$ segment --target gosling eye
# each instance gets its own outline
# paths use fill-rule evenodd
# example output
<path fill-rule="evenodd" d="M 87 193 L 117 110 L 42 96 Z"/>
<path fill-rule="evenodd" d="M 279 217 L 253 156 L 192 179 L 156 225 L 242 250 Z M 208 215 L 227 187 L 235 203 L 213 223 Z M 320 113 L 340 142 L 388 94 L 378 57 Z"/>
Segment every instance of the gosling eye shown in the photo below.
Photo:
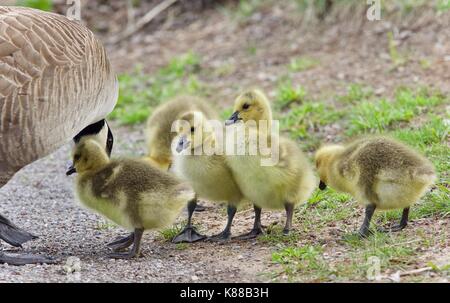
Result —
<path fill-rule="evenodd" d="M 81 155 L 80 154 L 76 154 L 75 156 L 74 154 L 74 162 L 79 161 L 81 157 Z"/>
<path fill-rule="evenodd" d="M 246 110 L 251 106 L 247 103 L 244 103 L 243 108 L 245 110 Z"/>
<path fill-rule="evenodd" d="M 191 127 L 191 133 L 194 133 L 195 131 L 195 127 Z"/>

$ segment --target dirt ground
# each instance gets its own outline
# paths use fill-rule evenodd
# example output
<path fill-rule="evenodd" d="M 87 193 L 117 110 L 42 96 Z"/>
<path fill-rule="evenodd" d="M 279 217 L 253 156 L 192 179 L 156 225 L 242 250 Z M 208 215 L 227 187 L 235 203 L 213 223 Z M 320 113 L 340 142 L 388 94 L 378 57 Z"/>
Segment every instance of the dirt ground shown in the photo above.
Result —
<path fill-rule="evenodd" d="M 250 86 L 262 87 L 273 97 L 276 82 L 292 57 L 303 56 L 320 59 L 318 67 L 294 75 L 293 81 L 305 87 L 311 95 L 333 101 L 333 96 L 346 90 L 348 83 L 369 84 L 378 96 L 390 96 L 398 86 L 426 86 L 438 89 L 446 93 L 450 93 L 450 19 L 448 13 L 439 17 L 425 13 L 371 23 L 364 18 L 350 18 L 346 15 L 339 16 L 325 24 L 308 24 L 283 1 L 263 7 L 242 22 L 233 20 L 221 9 L 214 7 L 178 15 L 177 7 L 166 17 L 118 45 L 107 45 L 113 64 L 119 73 L 132 71 L 139 62 L 150 75 L 174 57 L 192 51 L 202 56 L 200 80 L 208 85 L 208 97 L 222 108 L 230 107 L 238 91 Z M 28 166 L 16 175 L 0 192 L 1 212 L 20 226 L 40 236 L 38 240 L 25 244 L 25 251 L 46 253 L 60 259 L 60 265 L 30 265 L 19 268 L 0 264 L 0 282 L 64 282 L 68 281 L 101 282 L 253 282 L 285 281 L 286 277 L 275 274 L 280 268 L 271 261 L 273 245 L 256 241 L 232 241 L 226 244 L 198 243 L 181 248 L 164 240 L 156 233 L 145 234 L 142 249 L 145 257 L 133 261 L 111 260 L 105 257 L 108 251 L 105 244 L 125 232 L 119 228 L 111 227 L 98 216 L 83 209 L 75 202 L 73 194 L 73 179 L 65 176 L 65 167 L 69 157 L 69 146 L 65 146 L 54 154 Z M 425 267 L 427 260 L 433 259 L 448 265 L 450 261 L 449 237 L 450 223 L 448 217 L 437 221 L 433 218 L 414 220 L 405 232 L 414 240 L 414 230 L 420 228 L 431 234 L 441 233 L 444 240 L 425 249 L 420 259 L 409 265 L 408 270 Z M 296 244 L 315 243 L 326 246 L 329 257 L 339 259 L 347 249 L 338 243 L 337 235 L 345 229 L 356 229 L 361 220 L 362 211 L 338 224 L 331 224 L 319 234 L 305 232 Z M 145 151 L 143 126 L 126 127 L 113 124 L 116 136 L 115 155 L 142 155 Z M 207 203 L 207 211 L 195 214 L 195 219 L 209 235 L 219 232 L 225 223 L 226 215 L 215 204 Z M 399 50 L 409 58 L 408 64 L 392 70 L 389 55 L 387 33 L 393 31 Z M 252 227 L 253 213 L 251 209 L 238 212 L 232 232 L 239 234 Z M 67 274 L 62 267 L 69 256 L 81 258 L 81 273 Z M 263 223 L 284 222 L 284 212 L 263 212 Z M 448 276 L 424 273 L 422 277 L 428 281 L 448 281 Z M 98 32 L 104 41 L 120 29 L 103 25 L 111 31 Z M 213 71 L 226 64 L 228 72 L 218 74 Z M 425 70 L 421 65 L 421 61 L 426 59 L 430 66 Z M 8 250 L 12 248 L 1 242 L 1 249 Z"/>

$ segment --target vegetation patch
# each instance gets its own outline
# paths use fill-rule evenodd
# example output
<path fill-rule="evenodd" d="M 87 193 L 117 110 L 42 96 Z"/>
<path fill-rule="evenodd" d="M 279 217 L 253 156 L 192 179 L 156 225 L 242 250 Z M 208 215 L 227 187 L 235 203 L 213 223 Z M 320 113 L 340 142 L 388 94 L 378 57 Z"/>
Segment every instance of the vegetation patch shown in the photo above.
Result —
<path fill-rule="evenodd" d="M 198 79 L 196 75 L 200 69 L 200 60 L 198 56 L 193 53 L 188 53 L 170 61 L 168 65 L 159 70 L 153 77 L 143 72 L 141 67 L 137 67 L 132 73 L 119 75 L 119 81 L 120 91 L 118 101 L 115 110 L 111 113 L 110 117 L 117 120 L 123 124 L 132 124 L 141 123 L 146 120 L 154 108 L 163 102 L 180 94 L 191 95 L 199 94 L 202 91 L 203 85 Z"/>

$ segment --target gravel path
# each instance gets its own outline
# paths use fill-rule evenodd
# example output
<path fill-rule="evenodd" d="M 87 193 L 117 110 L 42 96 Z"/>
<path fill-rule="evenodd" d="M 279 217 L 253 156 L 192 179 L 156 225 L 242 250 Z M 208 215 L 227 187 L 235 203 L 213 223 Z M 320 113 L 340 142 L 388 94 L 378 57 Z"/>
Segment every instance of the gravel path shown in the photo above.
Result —
<path fill-rule="evenodd" d="M 265 269 L 271 249 L 254 242 L 234 242 L 224 245 L 209 243 L 198 243 L 182 249 L 161 239 L 157 232 L 148 232 L 144 237 L 142 249 L 145 256 L 135 261 L 115 260 L 105 258 L 108 251 L 105 244 L 119 236 L 125 234 L 124 230 L 106 223 L 102 218 L 82 208 L 75 200 L 73 192 L 73 177 L 65 177 L 65 169 L 70 153 L 70 145 L 66 145 L 53 154 L 30 165 L 23 169 L 5 186 L 0 191 L 1 213 L 21 227 L 39 236 L 39 239 L 25 244 L 24 251 L 51 255 L 59 259 L 60 263 L 56 265 L 29 265 L 21 267 L 0 265 L 0 282 L 66 282 L 70 281 L 95 282 L 201 282 L 265 281 L 269 278 L 258 274 Z M 114 153 L 120 155 L 141 154 L 144 150 L 143 136 L 141 130 L 115 127 L 116 141 Z M 218 208 L 211 207 L 206 212 L 197 214 L 195 220 L 200 223 L 214 222 L 208 225 L 209 233 L 215 233 L 221 229 L 226 217 Z M 251 226 L 252 214 L 249 210 L 237 216 L 235 232 L 239 232 Z M 80 258 L 81 271 L 67 274 L 64 267 L 69 257 Z M 10 252 L 19 251 L 2 242 L 0 248 Z M 274 219 L 280 218 L 281 213 L 273 213 Z"/>

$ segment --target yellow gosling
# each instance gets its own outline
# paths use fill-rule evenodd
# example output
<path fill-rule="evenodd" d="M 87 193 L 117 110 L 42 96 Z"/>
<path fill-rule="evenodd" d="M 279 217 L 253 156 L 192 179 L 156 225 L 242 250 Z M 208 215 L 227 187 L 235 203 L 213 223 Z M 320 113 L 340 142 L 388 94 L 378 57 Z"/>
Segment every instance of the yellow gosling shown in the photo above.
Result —
<path fill-rule="evenodd" d="M 129 236 L 109 244 L 114 251 L 109 257 L 116 258 L 133 258 L 139 256 L 141 240 L 144 230 L 159 229 L 172 225 L 179 214 L 189 201 L 195 198 L 195 194 L 189 185 L 181 182 L 173 176 L 152 166 L 141 160 L 129 159 L 122 159 L 110 160 L 107 154 L 98 142 L 90 139 L 81 141 L 74 147 L 73 154 L 74 168 L 78 174 L 76 180 L 76 194 L 83 205 L 132 232 Z M 133 244 L 132 248 L 129 252 L 123 253 L 119 251 L 127 248 Z"/>
<path fill-rule="evenodd" d="M 388 231 L 400 231 L 407 225 L 410 206 L 422 197 L 429 189 L 436 179 L 435 171 L 431 162 L 407 146 L 392 139 L 384 137 L 365 137 L 345 145 L 330 145 L 322 147 L 316 152 L 315 160 L 320 178 L 320 188 L 325 189 L 327 185 L 337 190 L 351 194 L 357 201 L 366 207 L 364 222 L 359 231 L 360 236 L 365 237 L 370 234 L 370 222 L 375 209 L 385 210 L 402 208 L 403 212 L 400 224 L 393 227 Z M 383 232 L 388 230 L 379 229 Z"/>

